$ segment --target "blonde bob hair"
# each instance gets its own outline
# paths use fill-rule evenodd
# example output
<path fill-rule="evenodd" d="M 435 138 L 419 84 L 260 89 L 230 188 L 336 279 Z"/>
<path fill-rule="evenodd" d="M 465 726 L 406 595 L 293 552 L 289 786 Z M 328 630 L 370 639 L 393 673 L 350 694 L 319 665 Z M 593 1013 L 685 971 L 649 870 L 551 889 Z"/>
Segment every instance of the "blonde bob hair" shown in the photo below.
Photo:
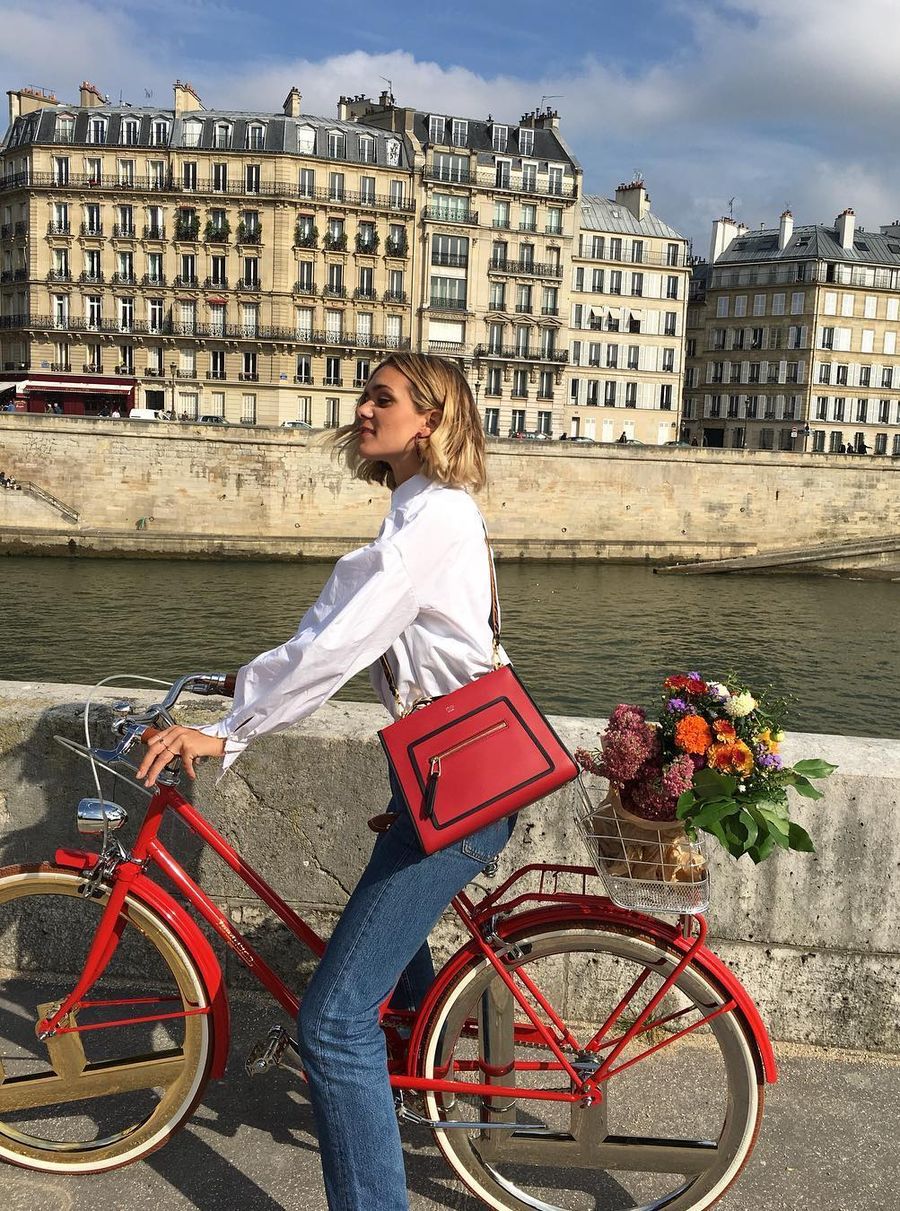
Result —
<path fill-rule="evenodd" d="M 462 372 L 454 362 L 440 357 L 415 353 L 394 353 L 384 359 L 372 374 L 385 367 L 393 367 L 407 378 L 411 398 L 416 411 L 425 414 L 435 409 L 440 415 L 428 439 L 419 446 L 422 474 L 443 484 L 480 490 L 486 484 L 485 439 L 482 423 L 469 386 Z M 364 459 L 360 456 L 358 426 L 355 418 L 353 423 L 339 429 L 334 438 L 337 449 L 355 478 L 384 485 L 392 489 L 396 486 L 389 463 Z"/>

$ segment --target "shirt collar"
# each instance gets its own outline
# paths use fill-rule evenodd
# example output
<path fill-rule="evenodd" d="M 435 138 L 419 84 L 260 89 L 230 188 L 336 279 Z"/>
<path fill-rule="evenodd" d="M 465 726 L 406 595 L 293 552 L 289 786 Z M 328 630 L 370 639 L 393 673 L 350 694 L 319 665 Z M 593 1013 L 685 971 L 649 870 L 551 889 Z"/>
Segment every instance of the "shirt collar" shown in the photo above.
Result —
<path fill-rule="evenodd" d="M 391 508 L 395 509 L 404 505 L 411 501 L 416 495 L 432 486 L 432 481 L 423 474 L 419 473 L 407 480 L 392 492 L 391 501 Z"/>

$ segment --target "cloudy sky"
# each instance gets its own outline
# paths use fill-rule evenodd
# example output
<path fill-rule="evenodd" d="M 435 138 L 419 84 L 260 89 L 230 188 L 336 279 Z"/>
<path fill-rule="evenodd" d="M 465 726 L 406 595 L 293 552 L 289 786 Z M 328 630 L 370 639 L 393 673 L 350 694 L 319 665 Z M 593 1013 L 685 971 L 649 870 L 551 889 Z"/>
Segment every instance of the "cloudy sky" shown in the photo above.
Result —
<path fill-rule="evenodd" d="M 47 0 L 28 8 L 19 0 L 0 0 L 0 83 L 4 89 L 30 84 L 54 89 L 61 99 L 75 99 L 81 78 L 91 79 L 114 100 L 170 105 L 174 78 L 191 80 L 207 106 L 277 111 L 290 85 L 299 85 L 307 112 L 333 116 L 340 93 L 377 94 L 389 78 L 398 103 L 471 117 L 495 116 L 513 122 L 548 96 L 560 111 L 563 131 L 584 168 L 586 191 L 610 194 L 619 180 L 643 173 L 657 214 L 695 241 L 695 251 L 706 254 L 711 220 L 729 209 L 751 226 L 772 225 L 788 203 L 798 222 L 828 221 L 849 205 L 863 224 L 875 227 L 900 215 L 900 158 L 896 151 L 900 90 L 900 2 L 896 0 L 621 0 L 459 0 L 452 5 L 443 0 L 339 0 Z"/>

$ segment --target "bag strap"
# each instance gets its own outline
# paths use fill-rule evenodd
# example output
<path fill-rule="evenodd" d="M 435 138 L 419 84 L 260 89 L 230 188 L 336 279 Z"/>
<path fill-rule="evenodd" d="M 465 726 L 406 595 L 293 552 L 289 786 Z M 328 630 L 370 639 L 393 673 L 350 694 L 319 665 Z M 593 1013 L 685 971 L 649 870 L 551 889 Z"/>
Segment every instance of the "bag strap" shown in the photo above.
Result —
<path fill-rule="evenodd" d="M 495 568 L 486 527 L 484 531 L 486 549 L 488 557 L 491 597 L 491 606 L 489 619 L 492 635 L 492 664 L 495 669 L 500 666 L 500 617 Z M 401 714 L 407 713 L 404 708 L 397 686 L 385 654 L 380 657 L 380 664 L 385 680 Z"/>

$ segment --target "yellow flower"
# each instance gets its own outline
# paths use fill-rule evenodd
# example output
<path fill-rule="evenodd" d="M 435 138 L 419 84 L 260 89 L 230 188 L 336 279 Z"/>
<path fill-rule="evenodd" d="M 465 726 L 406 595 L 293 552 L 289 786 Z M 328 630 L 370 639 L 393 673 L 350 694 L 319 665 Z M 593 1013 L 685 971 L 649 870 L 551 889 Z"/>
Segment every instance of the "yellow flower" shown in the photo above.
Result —
<path fill-rule="evenodd" d="M 783 732 L 777 731 L 773 733 L 771 729 L 765 728 L 754 737 L 756 741 L 766 746 L 771 752 L 776 753 L 779 751 L 779 745 L 784 736 Z"/>

